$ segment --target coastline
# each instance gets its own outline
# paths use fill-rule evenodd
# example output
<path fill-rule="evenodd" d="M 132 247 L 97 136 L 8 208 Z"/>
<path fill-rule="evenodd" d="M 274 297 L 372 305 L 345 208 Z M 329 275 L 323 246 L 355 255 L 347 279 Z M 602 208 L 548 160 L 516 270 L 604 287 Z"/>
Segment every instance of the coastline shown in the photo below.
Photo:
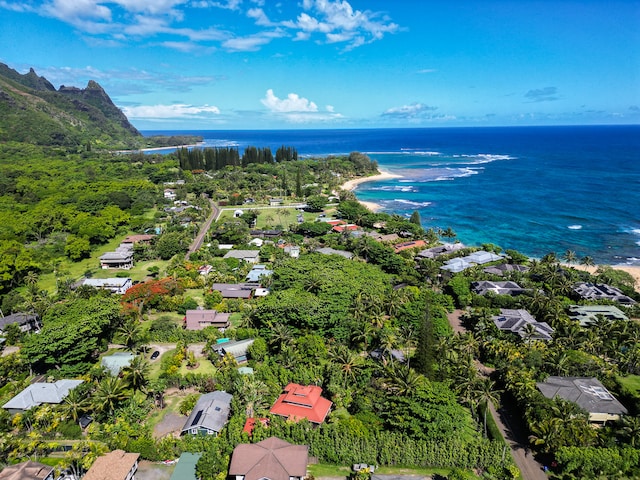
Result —
<path fill-rule="evenodd" d="M 401 178 L 403 175 L 394 174 L 385 170 L 379 169 L 377 175 L 352 179 L 345 182 L 338 188 L 348 191 L 354 191 L 360 184 L 373 181 L 379 181 L 397 178 Z M 382 209 L 382 205 L 374 202 L 360 200 L 356 198 L 358 202 L 370 210 L 376 212 Z"/>
<path fill-rule="evenodd" d="M 637 290 L 640 286 L 640 266 L 625 265 L 617 264 L 612 265 L 607 265 L 616 270 L 624 271 L 628 273 L 634 278 L 635 282 L 634 288 Z M 579 270 L 586 271 L 594 275 L 598 267 L 598 266 L 572 265 L 566 265 Z"/>

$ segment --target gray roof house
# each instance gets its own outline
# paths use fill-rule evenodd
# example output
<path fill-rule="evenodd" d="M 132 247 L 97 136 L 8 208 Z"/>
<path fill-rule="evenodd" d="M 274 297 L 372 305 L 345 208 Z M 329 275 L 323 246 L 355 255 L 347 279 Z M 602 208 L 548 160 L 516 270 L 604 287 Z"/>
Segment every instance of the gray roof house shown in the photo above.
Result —
<path fill-rule="evenodd" d="M 86 285 L 98 289 L 103 289 L 108 290 L 112 293 L 120 294 L 124 294 L 132 285 L 132 278 L 115 278 L 99 279 L 87 278 L 83 281 L 82 285 Z"/>
<path fill-rule="evenodd" d="M 497 295 L 509 295 L 514 296 L 522 294 L 528 290 L 519 286 L 516 282 L 510 281 L 501 281 L 497 282 L 491 281 L 477 281 L 471 283 L 471 287 L 474 292 L 480 295 L 485 295 L 489 292 L 492 292 Z"/>
<path fill-rule="evenodd" d="M 264 479 L 277 480 L 303 480 L 307 475 L 307 466 L 309 462 L 308 452 L 309 446 L 291 444 L 276 437 L 270 437 L 254 444 L 238 444 L 233 451 L 229 467 L 229 480 L 260 480 Z"/>
<path fill-rule="evenodd" d="M 490 252 L 480 250 L 464 257 L 459 257 L 448 260 L 440 269 L 453 273 L 457 273 L 478 265 L 481 265 L 495 261 L 502 260 L 503 256 Z"/>
<path fill-rule="evenodd" d="M 620 320 L 626 321 L 629 318 L 619 309 L 612 305 L 570 305 L 568 308 L 568 314 L 571 319 L 579 321 L 581 326 L 587 326 L 594 322 L 597 318 L 600 315 L 611 321 Z"/>
<path fill-rule="evenodd" d="M 259 261 L 260 250 L 230 250 L 225 254 L 223 258 L 227 259 L 228 258 L 234 258 L 254 264 Z"/>
<path fill-rule="evenodd" d="M 416 260 L 427 259 L 434 259 L 440 256 L 460 250 L 466 248 L 464 244 L 460 243 L 443 243 L 443 244 L 420 251 L 415 257 Z"/>
<path fill-rule="evenodd" d="M 41 328 L 42 324 L 38 315 L 34 313 L 14 313 L 0 318 L 0 334 L 4 334 L 7 326 L 11 324 L 17 324 L 22 332 L 35 331 L 39 330 Z"/>
<path fill-rule="evenodd" d="M 257 283 L 240 283 L 236 284 L 220 283 L 212 283 L 211 289 L 220 292 L 223 298 L 243 298 L 250 299 L 255 290 L 261 286 Z"/>
<path fill-rule="evenodd" d="M 505 263 L 497 265 L 488 267 L 483 270 L 486 273 L 493 274 L 498 276 L 502 276 L 508 272 L 526 272 L 530 270 L 528 266 Z"/>
<path fill-rule="evenodd" d="M 500 309 L 500 315 L 492 317 L 493 322 L 500 330 L 507 331 L 518 334 L 520 337 L 531 340 L 551 340 L 554 329 L 545 322 L 538 322 L 528 311 L 521 309 L 516 310 L 510 309 Z M 527 330 L 527 325 L 531 325 L 533 328 L 530 333 Z"/>
<path fill-rule="evenodd" d="M 106 253 L 100 256 L 100 265 L 102 269 L 131 269 L 133 266 L 133 248 L 132 244 L 126 243 L 122 243 L 115 251 Z"/>
<path fill-rule="evenodd" d="M 7 402 L 1 407 L 12 413 L 21 413 L 44 403 L 55 404 L 61 403 L 71 390 L 84 382 L 80 380 L 62 379 L 52 383 L 37 383 L 31 384 Z"/>
<path fill-rule="evenodd" d="M 596 284 L 583 282 L 574 285 L 573 289 L 582 298 L 590 300 L 603 300 L 601 299 L 616 301 L 625 305 L 632 305 L 636 303 L 633 299 L 623 294 L 622 291 L 615 287 L 610 286 L 606 284 Z"/>
<path fill-rule="evenodd" d="M 101 366 L 105 367 L 109 371 L 112 376 L 117 376 L 123 368 L 128 367 L 131 363 L 134 357 L 133 353 L 123 352 L 116 352 L 111 355 L 101 357 Z"/>
<path fill-rule="evenodd" d="M 248 338 L 250 339 L 237 340 L 220 343 L 217 344 L 212 347 L 220 356 L 225 356 L 227 353 L 233 356 L 237 363 L 241 363 L 247 361 L 248 349 L 254 342 L 254 338 Z"/>
<path fill-rule="evenodd" d="M 575 403 L 588 412 L 590 423 L 603 425 L 607 421 L 614 421 L 619 419 L 621 415 L 627 414 L 627 410 L 596 378 L 580 377 L 568 377 L 550 376 L 543 382 L 537 383 L 537 387 L 544 396 L 551 399 L 558 397 Z"/>
<path fill-rule="evenodd" d="M 230 412 L 231 406 L 232 395 L 222 391 L 216 391 L 202 395 L 199 399 L 197 403 L 184 425 L 182 429 L 181 433 L 188 433 L 194 435 L 200 434 L 211 435 L 217 435 L 227 423 Z"/>

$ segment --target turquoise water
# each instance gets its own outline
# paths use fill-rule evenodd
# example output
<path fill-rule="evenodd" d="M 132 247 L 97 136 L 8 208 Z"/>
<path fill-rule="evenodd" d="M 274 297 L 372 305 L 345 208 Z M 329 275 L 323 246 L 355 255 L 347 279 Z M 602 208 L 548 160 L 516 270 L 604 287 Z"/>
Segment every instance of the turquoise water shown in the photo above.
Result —
<path fill-rule="evenodd" d="M 325 155 L 359 151 L 368 153 L 384 169 L 403 176 L 397 179 L 362 184 L 355 190 L 359 199 L 380 203 L 385 211 L 409 216 L 414 210 L 420 211 L 424 227 L 452 228 L 461 242 L 468 244 L 493 243 L 505 248 L 512 248 L 534 257 L 540 257 L 550 252 L 562 253 L 572 249 L 579 257 L 590 255 L 597 263 L 618 264 L 640 264 L 640 126 L 583 126 L 575 127 L 451 128 L 419 129 L 248 131 L 211 131 L 187 132 L 204 136 L 206 146 L 269 146 L 274 150 L 282 144 L 296 147 L 301 155 Z"/>

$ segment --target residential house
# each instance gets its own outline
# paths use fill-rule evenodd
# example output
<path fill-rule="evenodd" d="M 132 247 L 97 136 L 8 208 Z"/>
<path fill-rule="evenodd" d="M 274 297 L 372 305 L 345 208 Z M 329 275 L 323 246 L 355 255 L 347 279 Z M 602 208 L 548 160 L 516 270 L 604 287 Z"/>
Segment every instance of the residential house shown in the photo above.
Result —
<path fill-rule="evenodd" d="M 252 237 L 265 238 L 273 239 L 281 236 L 283 232 L 282 230 L 270 229 L 265 230 L 259 229 L 254 229 L 249 232 Z"/>
<path fill-rule="evenodd" d="M 503 257 L 492 252 L 481 251 L 477 251 L 464 257 L 459 257 L 448 260 L 440 269 L 453 273 L 457 273 L 478 265 L 481 265 L 495 261 L 501 260 Z"/>
<path fill-rule="evenodd" d="M 589 325 L 596 321 L 599 316 L 601 316 L 610 321 L 622 320 L 626 321 L 629 318 L 619 309 L 612 305 L 570 305 L 568 308 L 568 314 L 571 319 L 579 321 L 580 325 L 584 327 Z"/>
<path fill-rule="evenodd" d="M 201 395 L 183 427 L 181 433 L 188 433 L 194 435 L 202 434 L 205 435 L 217 435 L 227 423 L 230 414 L 232 395 L 222 391 L 215 391 Z"/>
<path fill-rule="evenodd" d="M 255 290 L 261 286 L 256 283 L 240 283 L 236 284 L 220 283 L 213 283 L 210 289 L 220 292 L 223 298 L 238 298 L 247 299 L 251 298 Z"/>
<path fill-rule="evenodd" d="M 289 383 L 276 401 L 269 412 L 296 421 L 303 419 L 307 419 L 313 423 L 318 424 L 323 423 L 331 408 L 332 402 L 321 396 L 322 392 L 322 388 L 318 386 L 304 386 L 293 383 Z"/>
<path fill-rule="evenodd" d="M 259 257 L 260 251 L 258 250 L 230 250 L 225 254 L 223 258 L 227 259 L 228 258 L 235 258 L 246 262 L 255 264 L 259 261 Z"/>
<path fill-rule="evenodd" d="M 0 334 L 5 334 L 6 327 L 11 324 L 17 324 L 21 331 L 25 332 L 37 331 L 43 326 L 39 316 L 35 313 L 15 313 L 0 318 Z"/>
<path fill-rule="evenodd" d="M 146 244 L 146 245 L 150 244 L 157 235 L 151 234 L 138 234 L 134 235 L 129 235 L 120 243 L 125 244 L 129 244 L 133 245 L 140 244 Z"/>
<path fill-rule="evenodd" d="M 229 467 L 229 480 L 260 480 L 264 479 L 275 480 L 303 480 L 307 475 L 307 467 L 309 462 L 308 451 L 308 446 L 294 445 L 275 437 L 271 437 L 254 444 L 239 444 L 234 448 Z"/>
<path fill-rule="evenodd" d="M 466 248 L 464 244 L 460 243 L 444 243 L 444 244 L 429 248 L 421 251 L 417 254 L 415 258 L 416 260 L 429 259 L 434 259 L 442 255 L 443 255 L 455 252 L 464 248 Z"/>
<path fill-rule="evenodd" d="M 589 414 L 589 421 L 594 424 L 603 425 L 608 421 L 617 421 L 621 415 L 627 414 L 627 409 L 604 387 L 600 381 L 592 377 L 570 377 L 550 376 L 543 382 L 537 383 L 537 387 L 544 396 L 551 399 L 557 397 L 575 403 Z"/>
<path fill-rule="evenodd" d="M 202 454 L 198 453 L 183 452 L 177 462 L 174 470 L 169 480 L 198 480 L 196 473 L 196 465 Z"/>
<path fill-rule="evenodd" d="M 516 310 L 510 309 L 500 309 L 500 314 L 491 318 L 499 330 L 508 331 L 518 334 L 522 338 L 526 340 L 551 340 L 554 329 L 545 322 L 538 322 L 528 311 L 521 309 Z"/>
<path fill-rule="evenodd" d="M 510 281 L 502 281 L 498 282 L 490 281 L 477 281 L 471 283 L 471 289 L 476 293 L 480 295 L 485 295 L 490 292 L 491 292 L 497 295 L 507 295 L 516 296 L 524 293 L 529 290 L 520 287 L 516 282 Z"/>
<path fill-rule="evenodd" d="M 176 190 L 167 188 L 168 189 L 164 189 L 163 194 L 164 199 L 175 200 L 177 196 L 175 191 Z"/>
<path fill-rule="evenodd" d="M 135 480 L 135 474 L 138 468 L 138 463 L 139 453 L 128 453 L 122 450 L 115 450 L 97 458 L 85 475 L 82 480 Z"/>
<path fill-rule="evenodd" d="M 270 277 L 273 273 L 273 270 L 267 269 L 266 265 L 260 264 L 252 267 L 252 268 L 248 273 L 245 279 L 246 282 L 253 282 L 251 283 L 260 282 L 264 278 Z"/>
<path fill-rule="evenodd" d="M 292 258 L 299 258 L 300 254 L 300 247 L 295 245 L 285 245 L 282 250 Z"/>
<path fill-rule="evenodd" d="M 248 349 L 254 342 L 253 338 L 240 340 L 226 341 L 218 343 L 211 348 L 222 357 L 228 354 L 232 355 L 237 363 L 242 363 L 247 361 L 248 357 Z"/>
<path fill-rule="evenodd" d="M 573 289 L 581 298 L 591 300 L 609 300 L 616 301 L 624 305 L 632 305 L 636 303 L 633 299 L 625 295 L 622 291 L 615 287 L 610 286 L 606 284 L 596 284 L 583 282 L 574 285 Z"/>
<path fill-rule="evenodd" d="M 116 352 L 110 355 L 104 356 L 101 359 L 101 365 L 109 371 L 112 376 L 117 376 L 120 374 L 121 370 L 129 366 L 133 360 L 135 356 L 131 353 L 127 352 Z"/>
<path fill-rule="evenodd" d="M 318 248 L 313 251 L 315 252 L 326 255 L 339 255 L 343 257 L 348 259 L 352 259 L 354 257 L 353 253 L 347 251 L 334 249 L 332 248 L 326 247 L 322 247 L 324 248 Z"/>
<path fill-rule="evenodd" d="M 504 263 L 497 265 L 488 267 L 483 270 L 485 273 L 492 274 L 499 276 L 503 276 L 505 273 L 512 272 L 525 272 L 529 271 L 529 267 L 523 265 L 519 265 Z"/>
<path fill-rule="evenodd" d="M 116 294 L 124 294 L 132 285 L 132 278 L 111 278 L 103 279 L 85 278 L 81 284 L 88 286 L 98 289 L 104 289 Z"/>
<path fill-rule="evenodd" d="M 133 248 L 131 244 L 120 244 L 115 251 L 106 253 L 100 256 L 100 265 L 102 269 L 131 269 L 133 266 Z"/>
<path fill-rule="evenodd" d="M 396 234 L 382 234 L 376 231 L 372 231 L 370 232 L 366 232 L 364 235 L 370 237 L 379 242 L 386 243 L 391 243 L 399 240 L 401 238 Z"/>
<path fill-rule="evenodd" d="M 1 407 L 13 414 L 18 413 L 22 413 L 34 407 L 44 403 L 51 404 L 60 404 L 69 393 L 72 390 L 82 383 L 82 380 L 63 379 L 52 383 L 35 383 L 28 386 Z"/>
<path fill-rule="evenodd" d="M 269 203 L 270 206 L 282 206 L 284 202 L 283 201 L 281 198 L 270 198 Z"/>
<path fill-rule="evenodd" d="M 426 246 L 426 242 L 423 240 L 415 240 L 417 241 L 412 241 L 404 242 L 393 245 L 393 246 L 395 253 L 398 253 L 402 251 Z"/>
<path fill-rule="evenodd" d="M 27 461 L 16 464 L 7 466 L 0 471 L 0 480 L 54 480 L 55 476 L 53 467 L 32 461 Z"/>
<path fill-rule="evenodd" d="M 211 265 L 204 265 L 197 268 L 200 275 L 206 276 L 207 275 L 213 271 L 213 266 Z"/>
<path fill-rule="evenodd" d="M 212 309 L 208 310 L 200 308 L 193 310 L 187 310 L 183 320 L 184 326 L 187 330 L 201 330 L 209 326 L 223 329 L 228 327 L 230 314 L 228 313 L 222 313 Z"/>
<path fill-rule="evenodd" d="M 352 232 L 360 229 L 359 225 L 353 224 L 339 224 L 332 227 L 332 231 L 334 232 L 341 233 L 346 231 L 347 232 Z"/>

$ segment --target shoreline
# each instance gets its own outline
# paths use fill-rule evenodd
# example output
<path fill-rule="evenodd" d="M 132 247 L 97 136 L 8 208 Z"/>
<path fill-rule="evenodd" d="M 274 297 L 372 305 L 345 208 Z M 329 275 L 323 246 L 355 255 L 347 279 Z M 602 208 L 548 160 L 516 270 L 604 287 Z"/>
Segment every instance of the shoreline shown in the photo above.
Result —
<path fill-rule="evenodd" d="M 380 169 L 378 169 L 378 174 L 371 176 L 358 178 L 349 180 L 342 184 L 339 189 L 353 192 L 359 185 L 367 182 L 387 180 L 397 178 L 402 178 L 402 175 L 396 174 Z M 361 204 L 370 210 L 375 213 L 383 208 L 380 204 L 374 202 L 361 200 L 356 197 L 356 200 Z"/>
<path fill-rule="evenodd" d="M 619 264 L 602 264 L 610 267 L 615 270 L 623 271 L 628 273 L 634 278 L 635 282 L 634 288 L 637 289 L 640 287 L 640 266 Z M 562 264 L 575 269 L 585 271 L 594 274 L 600 265 L 593 266 L 577 265 L 572 265 Z"/>

